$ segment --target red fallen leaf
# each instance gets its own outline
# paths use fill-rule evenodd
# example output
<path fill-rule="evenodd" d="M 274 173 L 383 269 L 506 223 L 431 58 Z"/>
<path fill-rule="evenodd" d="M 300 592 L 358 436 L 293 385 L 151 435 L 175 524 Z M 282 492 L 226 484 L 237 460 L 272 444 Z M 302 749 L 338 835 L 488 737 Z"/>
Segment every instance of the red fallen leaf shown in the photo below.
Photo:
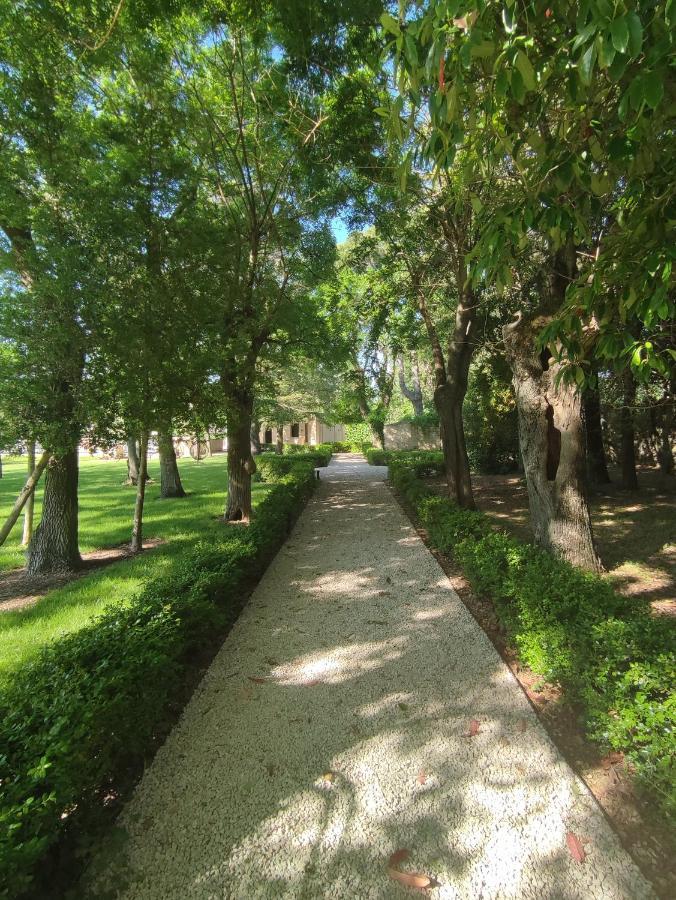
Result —
<path fill-rule="evenodd" d="M 426 782 L 427 777 L 425 771 L 421 770 L 417 777 L 417 782 L 423 786 Z"/>
<path fill-rule="evenodd" d="M 408 858 L 410 854 L 408 849 L 400 848 L 393 853 L 389 859 L 388 864 L 388 868 L 393 868 L 399 865 L 403 861 Z"/>
<path fill-rule="evenodd" d="M 545 11 L 545 16 L 546 18 L 550 18 L 552 16 L 553 12 L 551 8 L 547 8 Z"/>
<path fill-rule="evenodd" d="M 470 723 L 469 731 L 467 734 L 468 737 L 472 737 L 477 735 L 480 730 L 480 722 L 476 719 L 472 719 Z"/>
<path fill-rule="evenodd" d="M 572 832 L 568 832 L 566 835 L 566 841 L 571 855 L 576 862 L 583 863 L 586 858 L 586 853 L 580 839 Z"/>

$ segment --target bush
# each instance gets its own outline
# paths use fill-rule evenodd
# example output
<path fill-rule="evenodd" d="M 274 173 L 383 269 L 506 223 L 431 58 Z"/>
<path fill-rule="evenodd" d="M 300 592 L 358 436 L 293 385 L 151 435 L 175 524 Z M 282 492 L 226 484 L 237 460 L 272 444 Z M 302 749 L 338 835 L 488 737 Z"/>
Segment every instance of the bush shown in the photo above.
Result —
<path fill-rule="evenodd" d="M 416 474 L 420 476 L 433 476 L 445 473 L 445 465 L 442 451 L 427 451 L 411 450 L 389 451 L 373 448 L 366 452 L 367 461 L 372 465 L 384 465 L 388 466 L 401 465 L 409 468 Z"/>
<path fill-rule="evenodd" d="M 676 659 L 676 639 L 671 623 L 652 618 L 647 606 L 620 597 L 606 580 L 580 570 L 497 529 L 483 513 L 461 509 L 447 499 L 435 496 L 417 475 L 414 466 L 400 460 L 390 464 L 390 480 L 414 508 L 435 547 L 456 558 L 475 591 L 492 599 L 498 616 L 525 663 L 536 673 L 562 686 L 567 696 L 581 705 L 589 736 L 605 746 L 624 752 L 633 760 L 639 778 L 651 789 L 668 817 L 676 816 L 676 789 L 674 785 L 674 735 L 676 731 L 676 702 L 672 690 Z"/>
<path fill-rule="evenodd" d="M 284 538 L 314 486 L 312 466 L 296 462 L 286 474 L 276 476 L 250 527 L 229 527 L 215 543 L 200 544 L 176 561 L 169 575 L 149 583 L 127 608 L 112 607 L 82 630 L 47 646 L 37 658 L 21 668 L 0 696 L 0 892 L 3 897 L 17 897 L 29 890 L 47 853 L 74 824 L 79 834 L 87 834 L 105 816 L 104 805 L 130 767 L 138 766 L 154 747 L 156 736 L 205 647 L 217 648 L 242 608 L 247 583 L 259 575 Z"/>

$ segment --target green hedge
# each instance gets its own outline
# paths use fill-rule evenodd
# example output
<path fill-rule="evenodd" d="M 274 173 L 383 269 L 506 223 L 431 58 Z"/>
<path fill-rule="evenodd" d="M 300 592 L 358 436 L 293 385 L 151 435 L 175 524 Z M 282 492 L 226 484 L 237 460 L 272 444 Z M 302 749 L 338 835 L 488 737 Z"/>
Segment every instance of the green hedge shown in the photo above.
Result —
<path fill-rule="evenodd" d="M 283 450 L 283 455 L 291 457 L 300 457 L 304 460 L 312 461 L 315 466 L 323 467 L 328 465 L 333 451 L 331 444 L 325 443 L 324 444 L 308 445 L 310 444 L 301 445 L 285 444 Z"/>
<path fill-rule="evenodd" d="M 426 451 L 412 450 L 386 451 L 381 449 L 373 448 L 366 452 L 367 461 L 370 465 L 387 466 L 398 464 L 407 466 L 416 474 L 420 476 L 428 476 L 444 474 L 445 468 L 443 453 L 439 451 Z"/>
<path fill-rule="evenodd" d="M 117 782 L 131 767 L 138 766 L 153 748 L 156 736 L 206 648 L 216 649 L 241 609 L 248 584 L 260 574 L 285 537 L 314 486 L 312 467 L 297 461 L 286 474 L 276 476 L 250 527 L 227 527 L 216 542 L 200 544 L 177 561 L 167 576 L 149 583 L 127 608 L 112 607 L 87 627 L 48 646 L 37 659 L 21 668 L 0 697 L 0 897 L 17 897 L 29 890 L 50 849 L 54 848 L 68 827 L 84 835 L 102 819 L 106 795 L 115 795 Z"/>
<path fill-rule="evenodd" d="M 360 453 L 365 455 L 369 449 L 373 447 L 373 443 L 370 441 L 334 441 L 330 443 L 333 452 L 354 453 Z"/>
<path fill-rule="evenodd" d="M 619 596 L 608 581 L 575 568 L 535 546 L 523 542 L 497 529 L 484 514 L 460 509 L 449 500 L 433 495 L 407 464 L 400 462 L 390 463 L 390 479 L 415 509 L 434 546 L 457 559 L 475 591 L 491 598 L 498 615 L 523 660 L 534 672 L 563 687 L 567 696 L 581 705 L 589 736 L 605 747 L 625 752 L 634 762 L 638 775 L 669 818 L 676 818 L 676 785 L 674 763 L 676 744 L 676 699 L 673 690 L 676 667 L 676 633 L 670 621 L 652 617 L 648 605 Z"/>

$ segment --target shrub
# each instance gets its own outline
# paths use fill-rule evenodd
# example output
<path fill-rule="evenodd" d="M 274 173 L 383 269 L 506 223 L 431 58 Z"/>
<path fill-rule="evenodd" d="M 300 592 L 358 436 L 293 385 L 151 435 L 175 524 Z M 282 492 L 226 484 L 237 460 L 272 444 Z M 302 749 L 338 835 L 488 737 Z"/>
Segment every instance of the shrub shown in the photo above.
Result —
<path fill-rule="evenodd" d="M 416 473 L 416 465 L 400 460 L 390 464 L 390 480 L 413 506 L 436 548 L 455 557 L 475 591 L 492 599 L 497 613 L 523 660 L 534 672 L 562 686 L 567 696 L 581 705 L 589 736 L 606 746 L 625 752 L 634 762 L 639 779 L 652 789 L 667 817 L 676 816 L 676 790 L 674 786 L 674 735 L 676 731 L 676 702 L 672 690 L 676 661 L 676 639 L 671 623 L 653 619 L 647 606 L 620 597 L 606 580 L 575 568 L 538 547 L 523 542 L 499 530 L 484 514 L 459 508 L 449 500 L 434 495 Z"/>
<path fill-rule="evenodd" d="M 330 443 L 312 445 L 306 444 L 302 445 L 284 444 L 283 455 L 294 457 L 300 457 L 305 461 L 306 459 L 312 462 L 314 466 L 324 467 L 328 465 L 330 461 L 333 450 Z"/>
<path fill-rule="evenodd" d="M 371 465 L 390 466 L 399 464 L 408 467 L 416 474 L 420 476 L 429 476 L 442 474 L 446 471 L 442 451 L 427 451 L 411 450 L 389 451 L 374 448 L 366 451 L 367 462 Z"/>
<path fill-rule="evenodd" d="M 116 785 L 130 767 L 138 764 L 153 749 L 156 735 L 204 648 L 217 646 L 241 610 L 247 582 L 258 576 L 287 534 L 294 519 L 315 485 L 311 465 L 295 462 L 286 474 L 268 473 L 274 481 L 249 528 L 231 527 L 214 543 L 202 543 L 176 561 L 169 575 L 149 583 L 126 608 L 112 607 L 85 628 L 50 645 L 36 659 L 23 666 L 0 695 L 0 885 L 0 895 L 15 898 L 31 888 L 37 869 L 48 851 L 74 823 L 82 835 L 102 817 L 107 795 L 115 795 Z"/>

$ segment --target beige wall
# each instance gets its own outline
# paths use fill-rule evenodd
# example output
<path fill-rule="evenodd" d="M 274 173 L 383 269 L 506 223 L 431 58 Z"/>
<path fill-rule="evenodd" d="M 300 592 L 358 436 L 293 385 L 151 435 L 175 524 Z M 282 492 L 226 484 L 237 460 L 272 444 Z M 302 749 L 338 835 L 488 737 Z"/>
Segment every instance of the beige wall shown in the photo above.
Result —
<path fill-rule="evenodd" d="M 384 429 L 385 445 L 385 450 L 411 450 L 415 449 L 426 450 L 435 450 L 441 448 L 439 429 L 433 426 L 423 428 L 408 422 L 400 422 L 386 425 Z"/>
<path fill-rule="evenodd" d="M 282 431 L 284 443 L 293 444 L 315 444 L 327 442 L 344 440 L 345 429 L 343 425 L 328 426 L 315 418 L 307 420 L 299 422 L 298 437 L 291 437 L 291 424 L 284 425 Z M 271 431 L 271 443 L 276 443 L 278 430 L 275 425 L 264 424 L 261 429 L 260 436 L 261 443 L 265 443 L 266 431 Z"/>

